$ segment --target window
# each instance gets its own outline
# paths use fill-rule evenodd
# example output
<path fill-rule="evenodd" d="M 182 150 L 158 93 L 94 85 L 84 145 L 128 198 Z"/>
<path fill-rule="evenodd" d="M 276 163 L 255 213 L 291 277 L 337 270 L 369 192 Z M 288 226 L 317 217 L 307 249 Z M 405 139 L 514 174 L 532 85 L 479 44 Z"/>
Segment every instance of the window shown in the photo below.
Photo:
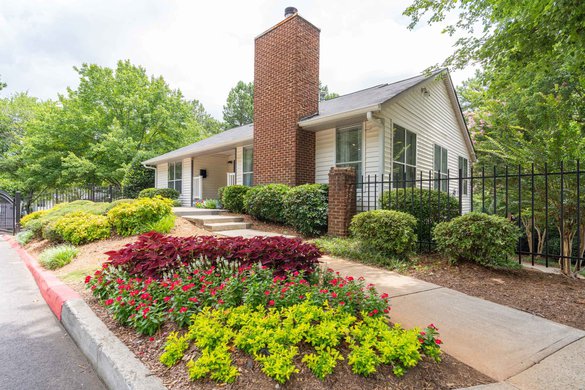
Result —
<path fill-rule="evenodd" d="M 243 147 L 243 165 L 242 163 L 243 170 L 243 185 L 248 186 L 253 186 L 253 147 Z"/>
<path fill-rule="evenodd" d="M 359 177 L 363 174 L 362 169 L 362 126 L 360 125 L 342 128 L 338 128 L 336 132 L 336 167 L 354 167 L 356 171 L 356 175 Z"/>
<path fill-rule="evenodd" d="M 435 144 L 434 149 L 434 178 L 440 180 L 435 180 L 434 184 L 434 188 L 439 190 L 439 181 L 440 181 L 440 190 L 446 192 L 448 191 L 449 185 L 447 178 L 448 178 L 448 153 L 446 149 L 440 146 Z"/>
<path fill-rule="evenodd" d="M 458 167 L 459 171 L 464 178 L 468 176 L 468 159 L 464 157 L 460 156 L 459 155 L 458 162 Z M 462 179 L 462 194 L 467 195 L 468 193 L 468 186 L 467 179 Z"/>
<path fill-rule="evenodd" d="M 393 150 L 393 175 L 392 179 L 394 188 L 409 187 L 414 187 L 416 178 L 416 134 L 398 125 L 394 125 Z"/>
<path fill-rule="evenodd" d="M 182 194 L 182 162 L 172 162 L 168 164 L 168 188 L 173 188 Z"/>

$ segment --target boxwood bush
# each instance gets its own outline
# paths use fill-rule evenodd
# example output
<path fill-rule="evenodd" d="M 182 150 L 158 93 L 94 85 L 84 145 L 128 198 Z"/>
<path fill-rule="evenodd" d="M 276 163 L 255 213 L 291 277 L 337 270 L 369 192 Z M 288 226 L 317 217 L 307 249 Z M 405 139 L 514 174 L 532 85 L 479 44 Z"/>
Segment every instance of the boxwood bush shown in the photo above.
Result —
<path fill-rule="evenodd" d="M 407 188 L 384 192 L 380 199 L 380 205 L 382 209 L 402 211 L 413 215 L 417 220 L 417 225 L 415 231 L 419 240 L 422 244 L 421 249 L 431 249 L 432 241 L 432 232 L 434 228 L 438 223 L 448 221 L 459 216 L 459 201 L 457 197 L 447 195 L 444 191 L 440 192 L 435 190 L 422 189 L 418 188 Z"/>
<path fill-rule="evenodd" d="M 283 184 L 269 184 L 250 188 L 244 197 L 244 208 L 246 213 L 257 219 L 272 222 L 281 223 L 285 223 L 286 221 L 284 214 L 284 199 L 290 188 Z"/>
<path fill-rule="evenodd" d="M 237 213 L 241 213 L 245 212 L 244 203 L 244 198 L 246 194 L 247 194 L 251 187 L 240 185 L 231 185 L 233 186 L 222 187 L 218 192 L 220 196 L 220 200 L 224 208 L 232 212 Z"/>
<path fill-rule="evenodd" d="M 179 198 L 180 194 L 178 191 L 172 188 L 147 188 L 139 192 L 138 198 L 153 198 L 157 196 L 161 197 L 175 200 Z"/>
<path fill-rule="evenodd" d="M 110 237 L 111 233 L 111 227 L 107 217 L 102 215 L 96 215 L 81 211 L 70 213 L 61 217 L 48 225 L 47 232 L 42 232 L 52 241 L 57 241 L 61 240 L 74 245 L 79 245 Z"/>
<path fill-rule="evenodd" d="M 320 235 L 327 230 L 328 194 L 328 186 L 324 184 L 307 184 L 291 188 L 284 196 L 284 216 L 287 224 L 291 226 L 303 235 L 312 236 Z"/>
<path fill-rule="evenodd" d="M 475 212 L 471 212 L 447 222 L 440 223 L 435 228 L 433 234 L 437 245 L 437 249 L 453 263 L 460 261 L 472 261 L 485 266 L 495 268 L 506 268 L 515 267 L 519 265 L 509 259 L 514 253 L 520 231 L 516 225 L 502 217 Z"/>
<path fill-rule="evenodd" d="M 390 257 L 408 257 L 413 251 L 417 241 L 417 237 L 414 231 L 417 224 L 416 218 L 407 213 L 393 210 L 374 210 L 360 213 L 354 216 L 350 224 L 350 232 L 352 236 L 360 240 L 361 244 L 371 249 L 374 249 Z"/>
<path fill-rule="evenodd" d="M 107 214 L 108 219 L 119 235 L 124 236 L 128 236 L 143 233 L 150 230 L 151 225 L 172 214 L 172 200 L 158 196 L 154 198 L 140 198 L 130 203 L 122 203 L 112 208 Z"/>

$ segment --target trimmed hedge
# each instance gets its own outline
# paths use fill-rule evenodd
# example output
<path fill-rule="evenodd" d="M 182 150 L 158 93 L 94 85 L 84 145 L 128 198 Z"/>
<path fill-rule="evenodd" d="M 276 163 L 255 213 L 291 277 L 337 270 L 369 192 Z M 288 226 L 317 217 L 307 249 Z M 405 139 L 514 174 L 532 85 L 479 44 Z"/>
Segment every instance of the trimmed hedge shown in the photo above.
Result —
<path fill-rule="evenodd" d="M 180 194 L 178 191 L 172 188 L 147 188 L 140 191 L 137 198 L 154 198 L 157 196 L 161 197 L 175 200 L 179 198 Z"/>
<path fill-rule="evenodd" d="M 100 215 L 96 215 L 81 211 L 70 213 L 61 217 L 54 222 L 48 225 L 47 234 L 46 238 L 52 241 L 57 241 L 61 240 L 76 245 L 83 244 L 110 237 L 111 233 L 111 227 L 107 217 Z"/>
<path fill-rule="evenodd" d="M 137 199 L 133 202 L 119 204 L 111 209 L 107 214 L 108 219 L 119 235 L 126 236 L 143 233 L 150 230 L 151 225 L 172 214 L 172 206 L 173 202 L 171 199 L 159 197 L 151 198 L 146 197 Z"/>
<path fill-rule="evenodd" d="M 517 226 L 505 218 L 477 212 L 471 212 L 447 222 L 440 223 L 435 228 L 433 234 L 439 251 L 453 263 L 460 261 L 472 261 L 487 267 L 496 268 L 518 268 L 518 263 L 511 261 L 510 257 L 514 255 L 517 241 L 521 234 Z"/>
<path fill-rule="evenodd" d="M 393 210 L 375 210 L 360 213 L 354 216 L 350 224 L 350 231 L 353 236 L 361 241 L 362 245 L 378 251 L 390 257 L 408 257 L 414 250 L 417 241 L 417 237 L 414 231 L 418 222 L 411 214 Z"/>
<path fill-rule="evenodd" d="M 422 244 L 421 249 L 428 249 L 432 242 L 432 232 L 435 226 L 439 223 L 449 221 L 454 218 L 459 216 L 459 202 L 458 198 L 448 195 L 443 191 L 432 190 L 416 188 L 409 188 L 405 189 L 398 189 L 385 192 L 380 199 L 380 205 L 382 209 L 402 211 L 410 214 L 417 219 L 417 224 L 415 230 L 419 240 Z"/>
<path fill-rule="evenodd" d="M 259 186 L 251 187 L 244 197 L 244 208 L 247 214 L 260 220 L 279 223 L 285 223 L 286 221 L 284 214 L 284 198 L 291 188 L 283 184 L 269 184 Z"/>
<path fill-rule="evenodd" d="M 251 187 L 240 185 L 233 185 L 231 186 L 223 187 L 219 189 L 218 193 L 220 197 L 221 202 L 224 208 L 232 212 L 240 214 L 245 211 L 244 204 L 244 198 L 248 192 L 251 188 Z"/>
<path fill-rule="evenodd" d="M 328 210 L 328 186 L 324 184 L 306 184 L 290 188 L 284 197 L 284 216 L 287 224 L 291 226 L 303 235 L 314 236 L 322 234 L 327 230 Z"/>

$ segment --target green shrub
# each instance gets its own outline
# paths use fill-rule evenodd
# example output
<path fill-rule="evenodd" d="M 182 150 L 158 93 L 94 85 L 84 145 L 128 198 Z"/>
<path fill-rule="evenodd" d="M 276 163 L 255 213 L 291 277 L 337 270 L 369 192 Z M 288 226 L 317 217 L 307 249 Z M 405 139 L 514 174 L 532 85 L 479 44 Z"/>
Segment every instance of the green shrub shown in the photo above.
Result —
<path fill-rule="evenodd" d="M 240 185 L 231 185 L 233 186 L 224 187 L 220 188 L 221 195 L 220 199 L 222 204 L 224 208 L 232 212 L 237 213 L 244 213 L 244 198 L 246 194 L 247 194 L 251 187 Z"/>
<path fill-rule="evenodd" d="M 369 247 L 379 251 L 387 256 L 396 257 L 404 257 L 413 252 L 417 241 L 417 237 L 414 231 L 417 221 L 411 214 L 393 210 L 374 210 L 361 213 L 354 216 L 350 224 L 350 231 L 353 236 L 361 241 L 364 247 Z"/>
<path fill-rule="evenodd" d="M 502 217 L 475 212 L 471 212 L 447 222 L 440 223 L 435 228 L 433 234 L 439 251 L 447 257 L 453 263 L 464 260 L 475 262 L 488 267 L 497 268 L 514 268 L 519 265 L 509 259 L 514 254 L 517 241 L 520 236 L 520 231 L 516 225 Z"/>
<path fill-rule="evenodd" d="M 34 219 L 27 221 L 26 226 L 24 226 L 26 229 L 32 232 L 35 238 L 41 238 L 42 236 L 42 230 L 43 224 L 41 219 L 37 218 L 38 219 Z"/>
<path fill-rule="evenodd" d="M 410 214 L 417 218 L 417 224 L 415 231 L 419 240 L 422 244 L 421 249 L 430 249 L 432 244 L 432 230 L 438 223 L 448 221 L 455 217 L 459 216 L 459 202 L 458 198 L 448 195 L 443 191 L 441 192 L 434 190 L 415 188 L 409 188 L 405 189 L 399 189 L 385 192 L 380 199 L 380 205 L 382 209 L 402 211 Z"/>
<path fill-rule="evenodd" d="M 25 230 L 20 232 L 15 236 L 16 241 L 21 245 L 25 245 L 32 240 L 35 235 L 34 231 L 29 230 Z"/>
<path fill-rule="evenodd" d="M 141 190 L 150 187 L 155 180 L 155 172 L 153 169 L 147 168 L 142 165 L 142 161 L 146 160 L 152 157 L 154 157 L 155 153 L 149 152 L 138 151 L 134 156 L 132 160 L 126 169 L 121 183 L 123 196 L 129 198 L 137 198 Z"/>
<path fill-rule="evenodd" d="M 285 223 L 286 221 L 284 215 L 284 198 L 291 188 L 283 184 L 269 184 L 260 186 L 253 187 L 248 191 L 244 197 L 244 208 L 247 214 L 260 220 L 279 223 Z"/>
<path fill-rule="evenodd" d="M 110 237 L 111 233 L 111 228 L 107 216 L 95 215 L 81 211 L 68 214 L 47 225 L 50 229 L 51 233 L 47 232 L 47 239 L 54 241 L 60 239 L 74 245 L 79 245 Z M 56 235 L 48 237 L 52 234 Z"/>
<path fill-rule="evenodd" d="M 62 242 L 63 240 L 62 236 L 56 231 L 55 227 L 56 221 L 59 219 L 49 219 L 42 224 L 41 235 L 42 239 L 48 240 L 52 242 Z"/>
<path fill-rule="evenodd" d="M 207 209 L 215 209 L 219 208 L 219 201 L 215 199 L 208 199 L 206 200 L 199 201 L 194 204 L 195 209 L 196 208 Z"/>
<path fill-rule="evenodd" d="M 138 198 L 153 198 L 157 196 L 161 197 L 175 200 L 179 198 L 180 194 L 178 191 L 172 188 L 148 188 L 143 190 L 139 192 Z"/>
<path fill-rule="evenodd" d="M 163 217 L 155 222 L 147 223 L 145 226 L 145 231 L 154 231 L 160 233 L 166 234 L 170 232 L 174 228 L 175 224 L 176 217 L 174 214 L 170 214 Z"/>
<path fill-rule="evenodd" d="M 109 205 L 107 207 L 106 213 L 114 207 L 120 204 L 129 203 L 133 202 L 136 199 L 119 199 L 107 204 Z"/>
<path fill-rule="evenodd" d="M 40 210 L 28 214 L 24 216 L 21 218 L 20 223 L 21 227 L 26 228 L 29 223 L 40 219 L 48 213 L 48 210 Z"/>
<path fill-rule="evenodd" d="M 130 203 L 122 203 L 112 208 L 107 214 L 108 219 L 119 235 L 124 236 L 128 236 L 143 233 L 149 231 L 153 223 L 157 223 L 162 219 L 172 214 L 172 200 L 158 196 L 159 197 L 151 198 L 146 197 L 137 199 Z"/>
<path fill-rule="evenodd" d="M 319 235 L 325 232 L 327 228 L 328 208 L 328 186 L 323 184 L 307 184 L 291 188 L 286 194 L 284 198 L 284 216 L 287 224 L 293 227 L 299 232 L 304 235 L 313 236 Z"/>
<path fill-rule="evenodd" d="M 77 248 L 69 244 L 65 244 L 54 247 L 51 247 L 43 251 L 39 256 L 39 261 L 42 266 L 48 269 L 52 270 L 60 268 L 70 263 L 76 256 L 78 252 Z"/>

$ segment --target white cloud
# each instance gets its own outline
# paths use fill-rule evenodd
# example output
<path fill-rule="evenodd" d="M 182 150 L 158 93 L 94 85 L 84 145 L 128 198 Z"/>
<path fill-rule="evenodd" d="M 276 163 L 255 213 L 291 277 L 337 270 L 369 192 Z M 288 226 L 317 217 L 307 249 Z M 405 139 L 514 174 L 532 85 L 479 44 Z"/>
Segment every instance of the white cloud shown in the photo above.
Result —
<path fill-rule="evenodd" d="M 254 37 L 282 19 L 284 9 L 290 2 L 265 0 L 204 2 L 180 0 L 101 0 L 85 1 L 63 0 L 0 0 L 0 76 L 10 86 L 0 93 L 3 97 L 22 90 L 44 99 L 54 98 L 69 86 L 77 86 L 77 76 L 72 67 L 87 62 L 113 67 L 118 59 L 128 59 L 145 67 L 149 73 L 163 76 L 173 88 L 180 88 L 187 97 L 199 99 L 212 114 L 219 118 L 229 89 L 239 80 L 253 81 Z M 300 0 L 292 3 L 304 17 L 321 28 L 321 79 L 332 91 L 347 93 L 383 82 L 389 82 L 414 75 L 444 59 L 452 50 L 453 39 L 440 33 L 441 27 L 420 26 L 414 31 L 407 30 L 409 20 L 401 14 L 408 4 L 407 0 L 362 0 L 358 2 L 347 0 Z M 471 76 L 471 69 L 453 74 L 456 84 Z"/>

